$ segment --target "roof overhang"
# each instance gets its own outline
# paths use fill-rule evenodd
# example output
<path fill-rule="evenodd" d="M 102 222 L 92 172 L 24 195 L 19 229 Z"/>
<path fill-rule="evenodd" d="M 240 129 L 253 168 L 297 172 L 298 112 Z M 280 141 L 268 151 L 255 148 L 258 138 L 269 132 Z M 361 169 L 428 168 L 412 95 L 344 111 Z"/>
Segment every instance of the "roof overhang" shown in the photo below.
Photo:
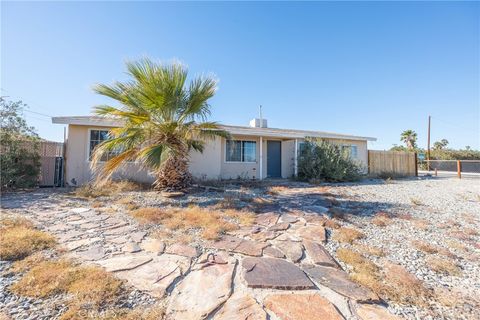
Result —
<path fill-rule="evenodd" d="M 376 138 L 334 133 L 329 132 L 300 130 L 289 129 L 269 128 L 246 127 L 240 126 L 220 125 L 223 129 L 229 132 L 233 135 L 258 136 L 275 138 L 294 139 L 301 139 L 307 137 L 313 137 L 331 139 L 333 139 L 367 141 L 376 141 Z M 68 117 L 52 117 L 52 123 L 59 124 L 106 127 L 119 127 L 123 126 L 123 121 L 115 118 L 92 116 L 72 116 Z"/>

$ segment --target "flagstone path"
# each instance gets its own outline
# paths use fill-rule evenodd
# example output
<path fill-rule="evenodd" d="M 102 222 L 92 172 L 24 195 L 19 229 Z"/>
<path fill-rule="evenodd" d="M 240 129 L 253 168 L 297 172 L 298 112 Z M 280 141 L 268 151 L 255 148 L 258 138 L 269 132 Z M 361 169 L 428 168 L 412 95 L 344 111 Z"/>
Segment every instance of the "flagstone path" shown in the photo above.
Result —
<path fill-rule="evenodd" d="M 55 236 L 71 257 L 87 263 L 99 265 L 136 288 L 160 299 L 167 299 L 167 319 L 267 319 L 267 314 L 275 319 L 379 319 L 394 318 L 386 309 L 378 304 L 379 298 L 370 290 L 350 281 L 346 273 L 323 246 L 327 239 L 321 218 L 333 204 L 327 199 L 322 199 L 322 205 L 309 206 L 308 210 L 289 213 L 270 212 L 259 214 L 253 227 L 224 236 L 218 241 L 210 242 L 201 248 L 180 244 L 167 245 L 160 240 L 149 237 L 138 224 L 120 216 L 97 212 L 94 208 L 86 207 L 64 208 L 60 210 L 55 206 L 45 205 L 43 209 L 30 211 L 33 219 Z"/>

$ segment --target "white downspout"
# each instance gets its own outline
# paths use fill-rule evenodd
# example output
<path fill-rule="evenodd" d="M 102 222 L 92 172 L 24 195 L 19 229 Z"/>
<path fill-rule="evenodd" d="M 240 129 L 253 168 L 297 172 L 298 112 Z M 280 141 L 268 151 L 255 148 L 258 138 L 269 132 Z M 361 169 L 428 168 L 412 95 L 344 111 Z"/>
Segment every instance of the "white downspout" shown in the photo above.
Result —
<path fill-rule="evenodd" d="M 298 158 L 297 160 L 298 154 L 298 139 L 295 139 L 295 146 L 294 165 L 294 174 L 296 178 L 298 174 Z"/>
<path fill-rule="evenodd" d="M 259 179 L 262 180 L 263 178 L 263 138 L 264 137 L 260 136 L 260 143 L 259 148 L 260 146 L 259 157 L 259 174 Z"/>

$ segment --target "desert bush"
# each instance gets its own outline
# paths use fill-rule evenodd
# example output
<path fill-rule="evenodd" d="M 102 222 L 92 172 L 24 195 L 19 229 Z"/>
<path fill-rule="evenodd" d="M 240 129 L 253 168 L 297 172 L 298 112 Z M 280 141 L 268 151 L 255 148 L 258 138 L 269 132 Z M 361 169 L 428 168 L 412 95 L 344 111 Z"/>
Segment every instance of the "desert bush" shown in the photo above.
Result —
<path fill-rule="evenodd" d="M 362 169 L 360 164 L 350 157 L 349 153 L 339 145 L 333 144 L 323 140 L 309 138 L 304 143 L 300 149 L 298 160 L 298 179 L 306 181 L 331 181 L 335 182 L 348 181 L 354 181 L 359 179 L 362 174 Z"/>
<path fill-rule="evenodd" d="M 33 224 L 27 220 L 23 219 L 3 219 L 0 225 L 0 259 L 12 261 L 22 259 L 38 251 L 53 247 L 56 242 L 54 237 L 44 232 L 34 229 Z"/>
<path fill-rule="evenodd" d="M 74 194 L 75 196 L 85 198 L 96 198 L 98 197 L 115 195 L 124 192 L 139 191 L 145 188 L 145 186 L 139 183 L 131 181 L 125 180 L 118 181 L 109 181 L 101 185 L 97 185 L 89 183 L 81 186 L 75 189 Z"/>
<path fill-rule="evenodd" d="M 13 102 L 7 101 L 0 96 L 0 137 L 1 141 L 0 164 L 0 187 L 2 190 L 10 188 L 31 188 L 37 185 L 40 172 L 39 138 L 33 127 L 28 126 L 21 114 L 26 107 L 21 101 Z"/>

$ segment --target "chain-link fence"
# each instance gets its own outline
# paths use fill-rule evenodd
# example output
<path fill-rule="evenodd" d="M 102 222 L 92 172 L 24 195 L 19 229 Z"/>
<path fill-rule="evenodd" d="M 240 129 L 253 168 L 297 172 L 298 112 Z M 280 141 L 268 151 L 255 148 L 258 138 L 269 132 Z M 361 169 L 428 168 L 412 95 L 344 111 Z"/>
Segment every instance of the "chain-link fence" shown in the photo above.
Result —
<path fill-rule="evenodd" d="M 476 176 L 480 177 L 480 160 L 425 160 L 419 162 L 419 170 L 426 171 L 431 174 L 436 175 L 448 174 L 450 175 L 455 174 L 460 178 L 464 175 L 475 177 Z"/>

